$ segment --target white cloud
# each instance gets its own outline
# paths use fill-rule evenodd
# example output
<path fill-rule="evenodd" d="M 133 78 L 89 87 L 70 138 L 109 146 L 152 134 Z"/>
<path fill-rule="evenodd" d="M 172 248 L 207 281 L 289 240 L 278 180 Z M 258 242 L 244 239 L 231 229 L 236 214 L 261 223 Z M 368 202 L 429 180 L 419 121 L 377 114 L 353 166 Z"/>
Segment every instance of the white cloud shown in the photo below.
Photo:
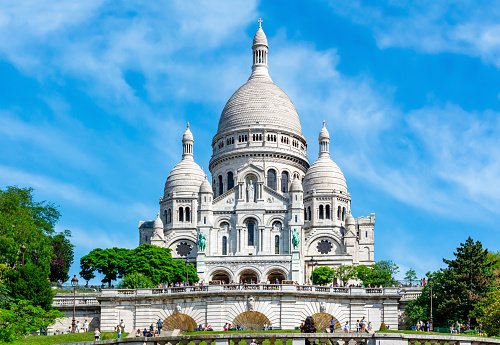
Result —
<path fill-rule="evenodd" d="M 403 1 L 384 3 L 370 3 L 362 1 L 332 1 L 331 5 L 336 13 L 350 18 L 356 23 L 370 27 L 373 31 L 378 46 L 382 48 L 396 47 L 409 48 L 428 53 L 452 52 L 480 58 L 485 62 L 500 67 L 500 26 L 497 20 L 500 14 L 500 8 L 495 0 L 479 3 L 472 1 L 437 1 L 426 0 L 410 2 Z"/>

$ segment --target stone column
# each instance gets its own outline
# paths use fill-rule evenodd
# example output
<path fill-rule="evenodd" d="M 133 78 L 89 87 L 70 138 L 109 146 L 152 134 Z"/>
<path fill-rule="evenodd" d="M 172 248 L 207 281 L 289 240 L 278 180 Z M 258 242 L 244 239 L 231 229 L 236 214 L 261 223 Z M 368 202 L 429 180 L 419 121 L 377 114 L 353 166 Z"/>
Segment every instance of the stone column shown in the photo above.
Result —
<path fill-rule="evenodd" d="M 204 281 L 204 282 L 208 284 L 208 281 L 209 277 L 206 277 L 205 274 L 205 253 L 201 253 L 199 252 L 197 253 L 196 266 L 197 272 L 199 279 Z"/>

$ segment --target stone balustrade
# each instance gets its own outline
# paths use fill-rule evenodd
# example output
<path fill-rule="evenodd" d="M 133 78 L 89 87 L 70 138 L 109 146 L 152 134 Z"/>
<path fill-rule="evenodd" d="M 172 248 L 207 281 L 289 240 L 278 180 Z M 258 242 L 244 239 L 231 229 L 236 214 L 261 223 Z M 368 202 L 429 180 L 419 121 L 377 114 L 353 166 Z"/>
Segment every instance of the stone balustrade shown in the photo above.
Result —
<path fill-rule="evenodd" d="M 151 338 L 141 337 L 99 341 L 99 344 L 114 344 L 141 345 L 169 345 L 173 344 L 184 345 L 198 345 L 203 342 L 207 344 L 215 343 L 217 345 L 229 345 L 231 341 L 237 344 L 244 340 L 249 345 L 252 340 L 260 344 L 267 339 L 273 345 L 279 340 L 284 344 L 290 339 L 293 345 L 305 345 L 307 338 L 312 344 L 327 345 L 329 340 L 330 344 L 347 345 L 357 345 L 361 344 L 370 345 L 411 345 L 428 343 L 432 345 L 436 344 L 441 345 L 495 345 L 500 344 L 500 339 L 496 339 L 479 337 L 455 336 L 391 333 L 377 333 L 373 334 L 363 333 L 317 333 L 313 334 L 295 333 L 263 333 L 231 334 L 210 334 L 179 336 L 164 336 Z M 87 345 L 96 344 L 93 342 L 87 342 L 83 343 L 76 343 L 79 345 Z"/>
<path fill-rule="evenodd" d="M 73 294 L 67 293 L 60 293 L 55 296 L 53 300 L 52 306 L 59 308 L 72 307 L 75 302 L 76 307 L 89 306 L 99 306 L 99 301 L 98 303 L 97 297 L 100 293 L 77 293 L 75 297 Z"/>

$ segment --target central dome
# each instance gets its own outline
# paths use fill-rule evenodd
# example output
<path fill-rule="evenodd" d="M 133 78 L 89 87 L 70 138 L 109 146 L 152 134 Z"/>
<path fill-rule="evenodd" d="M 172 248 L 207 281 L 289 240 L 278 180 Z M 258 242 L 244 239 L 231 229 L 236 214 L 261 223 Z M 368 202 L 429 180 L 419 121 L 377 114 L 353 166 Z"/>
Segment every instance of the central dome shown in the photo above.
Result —
<path fill-rule="evenodd" d="M 234 93 L 225 106 L 219 121 L 218 128 L 218 134 L 241 128 L 248 128 L 248 125 L 254 125 L 256 124 L 270 128 L 282 129 L 294 132 L 301 135 L 301 126 L 298 114 L 293 104 L 286 94 L 275 84 L 274 84 L 269 76 L 263 76 L 261 77 L 252 77 Z"/>

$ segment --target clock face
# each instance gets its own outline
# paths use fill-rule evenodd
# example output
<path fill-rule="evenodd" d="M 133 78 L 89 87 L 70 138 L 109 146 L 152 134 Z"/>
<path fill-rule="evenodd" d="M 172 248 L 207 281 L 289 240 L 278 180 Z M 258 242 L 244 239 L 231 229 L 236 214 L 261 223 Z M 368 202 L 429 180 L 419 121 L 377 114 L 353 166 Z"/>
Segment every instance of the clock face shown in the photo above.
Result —
<path fill-rule="evenodd" d="M 192 247 L 192 246 L 185 242 L 181 242 L 177 245 L 176 250 L 177 254 L 182 257 L 186 257 L 187 256 L 191 253 Z"/>
<path fill-rule="evenodd" d="M 319 253 L 323 254 L 327 254 L 331 252 L 332 250 L 332 244 L 330 241 L 326 240 L 322 240 L 318 242 L 317 249 Z"/>

